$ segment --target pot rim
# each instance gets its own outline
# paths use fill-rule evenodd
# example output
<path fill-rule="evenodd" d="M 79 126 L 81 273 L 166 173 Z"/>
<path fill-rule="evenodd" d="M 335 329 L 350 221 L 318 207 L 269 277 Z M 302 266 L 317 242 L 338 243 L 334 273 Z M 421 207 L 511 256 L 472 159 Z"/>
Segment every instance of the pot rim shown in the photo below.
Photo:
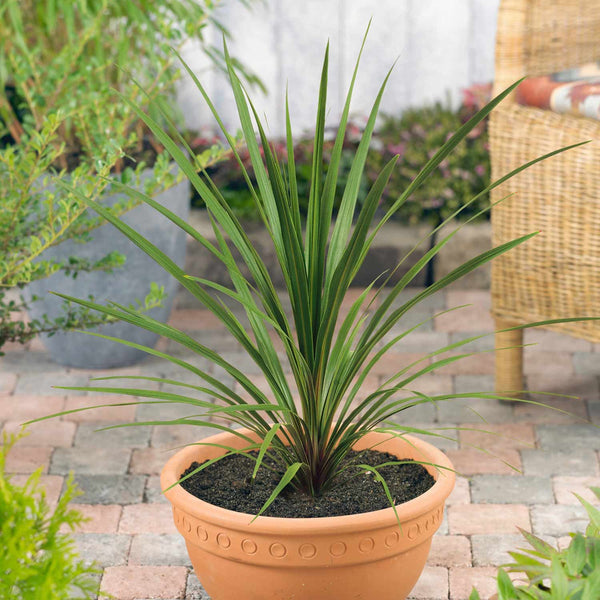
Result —
<path fill-rule="evenodd" d="M 299 518 L 262 516 L 256 517 L 252 514 L 234 511 L 211 504 L 192 495 L 179 484 L 163 493 L 174 507 L 183 507 L 187 513 L 204 521 L 233 528 L 246 528 L 250 525 L 256 533 L 272 534 L 286 529 L 292 536 L 296 531 L 299 535 L 339 533 L 355 531 L 359 522 L 361 529 L 365 527 L 375 529 L 388 527 L 398 521 L 392 507 L 369 512 L 348 515 L 325 517 L 303 517 Z M 435 470 L 432 474 L 436 479 L 435 484 L 423 494 L 409 501 L 396 506 L 397 517 L 402 523 L 412 520 L 437 507 L 449 496 L 454 486 L 456 476 L 451 462 L 445 454 L 433 445 L 418 438 L 408 435 L 400 437 L 390 434 L 389 439 L 404 441 L 424 454 L 425 460 L 446 468 Z M 195 460 L 202 446 L 192 444 L 181 449 L 168 460 L 161 471 L 160 479 L 161 489 L 164 490 L 178 481 L 180 473 L 184 470 Z M 201 440 L 217 444 L 225 444 L 233 435 L 227 431 Z M 364 436 L 388 436 L 383 433 L 371 432 Z M 238 430 L 247 435 L 253 433 L 246 429 Z"/>

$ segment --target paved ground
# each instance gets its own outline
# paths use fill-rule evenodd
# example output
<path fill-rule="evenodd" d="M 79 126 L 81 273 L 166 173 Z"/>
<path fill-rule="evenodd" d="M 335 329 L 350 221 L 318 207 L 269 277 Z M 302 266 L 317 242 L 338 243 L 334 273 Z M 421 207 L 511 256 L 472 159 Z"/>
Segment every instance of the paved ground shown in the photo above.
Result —
<path fill-rule="evenodd" d="M 517 525 L 554 541 L 583 526 L 582 512 L 571 492 L 584 493 L 588 485 L 600 485 L 600 431 L 575 417 L 530 406 L 478 400 L 425 407 L 405 414 L 406 423 L 445 427 L 456 440 L 442 445 L 462 475 L 448 504 L 446 519 L 434 540 L 428 565 L 411 598 L 464 600 L 475 583 L 484 598 L 491 593 L 496 566 L 507 560 L 506 550 L 518 545 Z M 189 567 L 185 546 L 172 524 L 170 510 L 158 488 L 158 473 L 172 447 L 200 438 L 205 433 L 176 427 L 140 427 L 93 433 L 102 424 L 156 417 L 172 418 L 182 415 L 181 410 L 144 407 L 117 407 L 79 413 L 31 427 L 29 436 L 16 446 L 8 465 L 17 480 L 43 464 L 43 480 L 50 499 L 56 499 L 70 470 L 83 492 L 76 505 L 90 520 L 76 537 L 82 556 L 103 566 L 102 589 L 120 600 L 149 599 L 208 599 Z M 50 386 L 86 384 L 97 372 L 55 366 L 36 340 L 27 350 L 14 346 L 0 362 L 0 426 L 14 432 L 24 420 L 60 410 L 119 400 L 112 396 L 63 394 Z M 555 405 L 600 425 L 600 348 L 587 342 L 545 331 L 529 332 L 525 341 L 539 343 L 525 352 L 528 389 L 573 394 L 581 399 L 558 400 Z M 409 321 L 419 321 L 448 306 L 472 303 L 471 307 L 439 317 L 408 338 L 400 350 L 383 361 L 367 386 L 428 351 L 473 332 L 491 332 L 488 293 L 477 291 L 451 291 L 421 306 Z M 494 353 L 488 352 L 450 365 L 421 381 L 421 390 L 432 393 L 493 390 Z M 245 368 L 261 385 L 261 379 L 205 310 L 180 309 L 173 314 L 172 323 L 194 333 Z M 173 374 L 153 358 L 134 367 L 113 371 L 109 374 Z M 477 351 L 492 349 L 492 336 L 474 344 Z M 458 430 L 461 426 L 488 430 L 502 435 L 492 436 L 475 431 Z M 483 444 L 496 458 L 473 448 Z M 516 473 L 501 458 L 522 471 Z"/>

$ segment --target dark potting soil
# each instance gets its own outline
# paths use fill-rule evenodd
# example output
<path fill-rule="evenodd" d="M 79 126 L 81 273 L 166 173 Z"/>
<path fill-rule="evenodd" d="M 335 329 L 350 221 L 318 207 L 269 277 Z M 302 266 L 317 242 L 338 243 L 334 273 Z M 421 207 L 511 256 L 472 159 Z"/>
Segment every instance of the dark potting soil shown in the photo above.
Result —
<path fill-rule="evenodd" d="M 269 457 L 265 457 L 264 462 L 274 470 L 261 466 L 253 483 L 250 478 L 256 462 L 245 455 L 230 455 L 197 473 L 181 483 L 182 487 L 191 494 L 211 504 L 242 513 L 257 514 L 279 482 L 284 472 L 281 466 Z M 302 493 L 288 485 L 263 514 L 274 517 L 328 517 L 355 514 L 388 508 L 390 504 L 382 484 L 374 479 L 374 475 L 352 466 L 342 473 L 331 488 L 314 498 Z M 410 461 L 406 464 L 387 466 L 377 470 L 384 478 L 395 504 L 401 504 L 422 494 L 432 487 L 435 482 L 433 478 L 422 465 Z M 376 466 L 389 461 L 398 461 L 397 457 L 387 453 L 370 450 L 349 453 L 347 460 L 352 463 Z M 201 465 L 194 461 L 180 476 L 183 477 Z"/>

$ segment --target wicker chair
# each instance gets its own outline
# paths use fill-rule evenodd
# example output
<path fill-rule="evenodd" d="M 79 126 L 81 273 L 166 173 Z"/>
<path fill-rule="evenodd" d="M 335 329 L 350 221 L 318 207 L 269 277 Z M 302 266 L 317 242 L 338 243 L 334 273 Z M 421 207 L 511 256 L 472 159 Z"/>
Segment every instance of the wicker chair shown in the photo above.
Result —
<path fill-rule="evenodd" d="M 495 190 L 491 200 L 499 200 L 512 192 L 515 196 L 492 208 L 492 234 L 494 246 L 538 229 L 539 235 L 495 260 L 492 269 L 492 312 L 498 329 L 517 324 L 557 318 L 600 315 L 600 121 L 518 105 L 513 98 L 508 98 L 493 112 L 490 126 L 492 175 L 495 179 L 531 159 L 567 145 L 585 140 L 594 140 L 589 144 L 551 158 L 521 173 Z M 501 91 L 521 77 L 547 74 L 600 59 L 600 2 L 596 0 L 502 0 L 498 20 L 495 92 Z M 496 352 L 496 390 L 523 390 L 522 347 Z M 600 343 L 600 322 L 589 321 L 556 325 L 549 328 Z M 496 349 L 522 345 L 522 332 L 496 333 Z"/>

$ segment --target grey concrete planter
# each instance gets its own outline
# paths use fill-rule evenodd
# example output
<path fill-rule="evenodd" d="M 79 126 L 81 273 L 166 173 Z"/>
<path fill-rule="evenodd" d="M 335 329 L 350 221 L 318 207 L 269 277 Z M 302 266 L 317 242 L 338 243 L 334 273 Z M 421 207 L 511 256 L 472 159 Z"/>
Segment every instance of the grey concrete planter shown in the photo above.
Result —
<path fill-rule="evenodd" d="M 52 318 L 60 316 L 62 301 L 47 292 L 56 291 L 80 298 L 87 298 L 90 294 L 99 302 L 110 300 L 126 305 L 132 303 L 137 299 L 143 300 L 153 281 L 166 289 L 167 299 L 161 307 L 152 310 L 149 314 L 159 320 L 164 321 L 168 319 L 178 286 L 177 282 L 149 257 L 109 223 L 94 230 L 92 241 L 86 244 L 76 244 L 70 240 L 50 250 L 47 256 L 57 258 L 77 256 L 98 260 L 114 249 L 127 257 L 126 264 L 112 273 L 80 273 L 76 279 L 57 273 L 46 279 L 40 280 L 28 286 L 27 295 L 37 295 L 42 299 L 31 304 L 30 314 L 34 319 L 46 314 Z M 146 356 L 144 352 L 118 343 L 77 332 L 65 332 L 41 338 L 54 361 L 71 367 L 103 369 L 131 365 Z M 123 216 L 123 220 L 141 234 L 150 240 L 180 266 L 184 265 L 186 244 L 185 233 L 160 214 L 146 205 L 140 205 Z M 147 346 L 153 346 L 157 341 L 157 335 L 125 323 L 115 323 L 99 327 L 93 330 L 103 334 L 125 339 Z M 156 196 L 156 200 L 184 219 L 188 218 L 190 192 L 188 180 L 184 180 L 176 186 Z M 112 198 L 105 198 L 105 202 L 110 203 Z M 150 176 L 149 171 L 142 176 Z"/>

